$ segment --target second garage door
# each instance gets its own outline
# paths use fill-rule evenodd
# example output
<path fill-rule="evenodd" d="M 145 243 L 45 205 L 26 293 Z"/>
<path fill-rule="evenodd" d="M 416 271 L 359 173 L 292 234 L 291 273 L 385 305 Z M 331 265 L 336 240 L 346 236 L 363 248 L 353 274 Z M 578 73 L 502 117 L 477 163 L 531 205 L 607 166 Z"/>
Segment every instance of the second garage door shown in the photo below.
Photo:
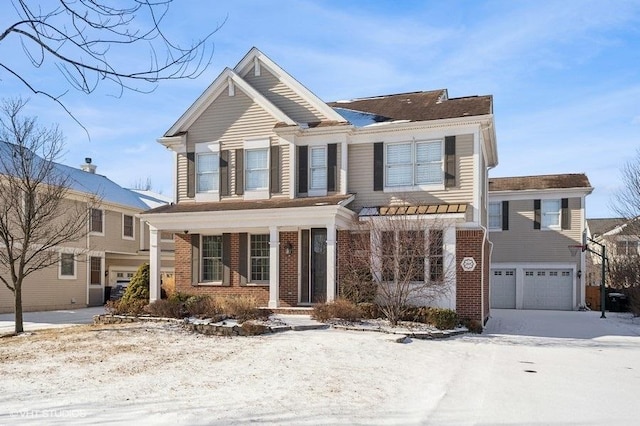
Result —
<path fill-rule="evenodd" d="M 516 309 L 516 284 L 515 269 L 493 269 L 491 277 L 491 307 L 499 309 Z"/>
<path fill-rule="evenodd" d="M 568 269 L 524 269 L 523 292 L 523 309 L 530 309 L 569 310 L 573 310 L 573 282 L 572 271 Z"/>

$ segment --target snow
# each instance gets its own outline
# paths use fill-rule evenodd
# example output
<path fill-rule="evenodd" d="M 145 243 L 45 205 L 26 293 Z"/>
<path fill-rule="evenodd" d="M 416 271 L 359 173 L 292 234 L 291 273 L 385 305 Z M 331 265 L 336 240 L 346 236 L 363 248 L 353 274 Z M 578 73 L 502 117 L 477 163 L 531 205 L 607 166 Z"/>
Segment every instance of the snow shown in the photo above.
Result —
<path fill-rule="evenodd" d="M 387 424 L 400 425 L 439 424 L 635 424 L 640 413 L 636 400 L 640 373 L 640 321 L 627 314 L 608 313 L 608 319 L 599 319 L 600 312 L 571 312 L 494 310 L 484 333 L 439 340 L 413 340 L 400 345 L 388 334 L 331 329 L 296 332 L 292 331 L 263 336 L 228 338 L 190 334 L 176 325 L 154 323 L 100 326 L 81 326 L 40 331 L 26 336 L 0 339 L 0 424 L 128 424 L 135 421 L 145 424 L 323 424 Z"/>

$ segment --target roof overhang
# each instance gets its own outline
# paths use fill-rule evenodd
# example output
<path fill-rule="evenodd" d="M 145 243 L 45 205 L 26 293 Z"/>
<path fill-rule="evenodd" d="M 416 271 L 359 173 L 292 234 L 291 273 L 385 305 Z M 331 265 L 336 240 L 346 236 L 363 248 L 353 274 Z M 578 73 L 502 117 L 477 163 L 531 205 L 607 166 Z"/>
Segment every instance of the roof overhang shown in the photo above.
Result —
<path fill-rule="evenodd" d="M 491 191 L 487 194 L 490 200 L 520 200 L 543 199 L 571 198 L 576 197 L 582 197 L 588 195 L 593 191 L 593 187 L 584 187 L 580 188 L 558 188 L 536 189 L 518 190 L 496 191 Z"/>

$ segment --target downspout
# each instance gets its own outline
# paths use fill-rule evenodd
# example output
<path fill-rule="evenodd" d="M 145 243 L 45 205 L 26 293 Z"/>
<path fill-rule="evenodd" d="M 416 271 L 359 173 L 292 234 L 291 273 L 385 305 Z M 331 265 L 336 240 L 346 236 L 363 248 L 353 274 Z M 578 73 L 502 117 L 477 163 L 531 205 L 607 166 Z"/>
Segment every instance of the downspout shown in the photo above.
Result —
<path fill-rule="evenodd" d="M 482 255 L 481 264 L 482 264 L 481 271 L 482 276 L 481 281 L 482 285 L 481 286 L 481 315 L 484 315 L 484 300 L 483 293 L 485 282 L 484 283 L 485 278 L 484 271 L 485 265 L 484 263 L 485 241 L 489 243 L 489 259 L 492 259 L 493 244 L 488 238 L 488 231 L 486 227 L 481 224 L 480 226 L 483 231 L 483 239 L 481 251 L 481 257 Z M 489 301 L 491 296 L 490 292 L 489 294 Z M 492 290 L 489 286 L 489 292 Z M 488 320 L 489 316 L 485 319 Z M 484 327 L 484 324 L 481 325 Z M 486 321 L 483 322 L 486 323 Z"/>

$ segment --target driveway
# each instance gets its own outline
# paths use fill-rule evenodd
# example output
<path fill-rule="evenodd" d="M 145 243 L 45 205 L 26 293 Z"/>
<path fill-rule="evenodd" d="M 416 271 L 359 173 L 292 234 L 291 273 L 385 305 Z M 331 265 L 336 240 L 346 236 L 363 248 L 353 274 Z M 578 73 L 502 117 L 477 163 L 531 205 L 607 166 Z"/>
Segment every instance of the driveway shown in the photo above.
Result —
<path fill-rule="evenodd" d="M 89 324 L 93 322 L 93 316 L 105 313 L 105 308 L 101 307 L 82 308 L 70 310 L 44 311 L 36 312 L 27 312 L 23 314 L 24 331 L 32 331 L 47 328 L 54 328 L 82 324 Z M 14 313 L 9 314 L 0 314 L 0 335 L 13 333 L 14 329 Z"/>

